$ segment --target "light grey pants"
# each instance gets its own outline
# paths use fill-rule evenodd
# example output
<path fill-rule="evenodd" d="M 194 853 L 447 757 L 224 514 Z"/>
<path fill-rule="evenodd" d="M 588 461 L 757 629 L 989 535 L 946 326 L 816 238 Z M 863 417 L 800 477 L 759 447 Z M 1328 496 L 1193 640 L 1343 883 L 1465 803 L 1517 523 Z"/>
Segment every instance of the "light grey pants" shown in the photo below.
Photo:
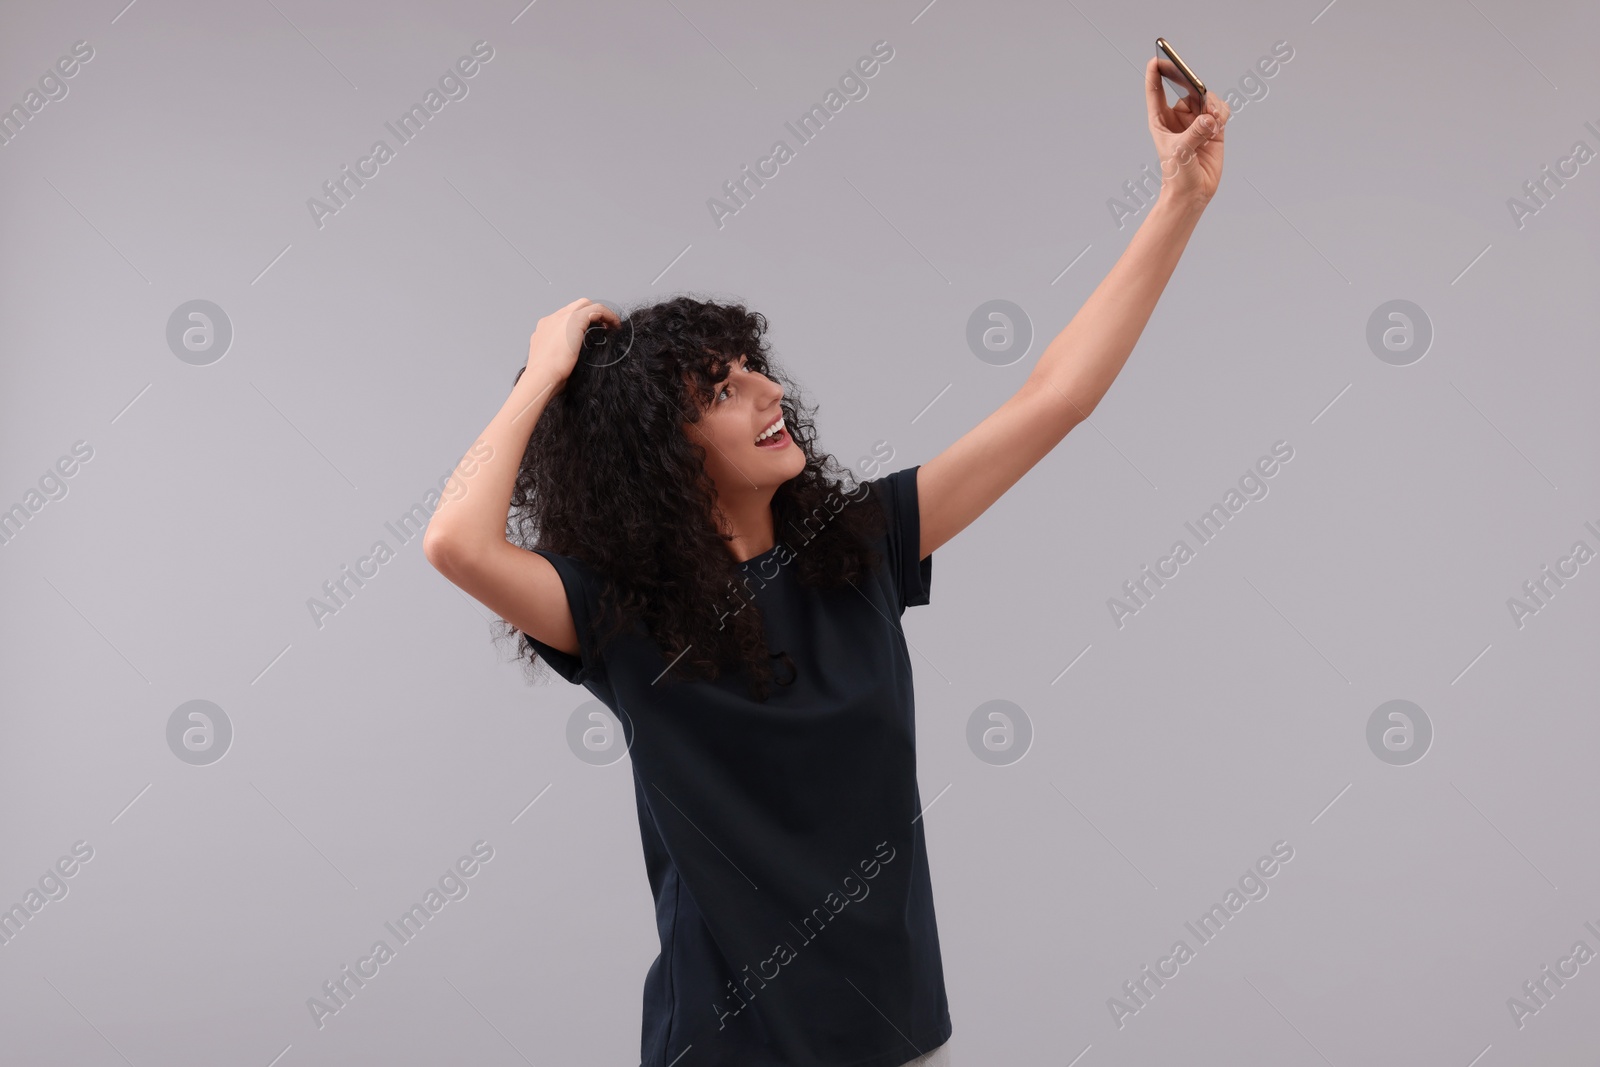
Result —
<path fill-rule="evenodd" d="M 946 1043 L 933 1050 L 906 1063 L 902 1067 L 951 1067 L 952 1062 L 949 1056 L 949 1042 Z"/>

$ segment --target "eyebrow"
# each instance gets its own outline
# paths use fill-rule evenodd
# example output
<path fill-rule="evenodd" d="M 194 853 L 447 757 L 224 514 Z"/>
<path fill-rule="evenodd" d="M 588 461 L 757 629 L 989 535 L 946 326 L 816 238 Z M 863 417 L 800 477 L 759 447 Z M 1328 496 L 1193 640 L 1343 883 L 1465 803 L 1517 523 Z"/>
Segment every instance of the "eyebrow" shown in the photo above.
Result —
<path fill-rule="evenodd" d="M 747 369 L 748 356 L 743 354 L 728 361 L 726 365 L 728 373 L 721 380 L 714 383 L 711 390 L 711 397 L 714 401 L 717 392 L 722 388 L 732 384 L 732 370 L 736 367 L 740 369 Z"/>

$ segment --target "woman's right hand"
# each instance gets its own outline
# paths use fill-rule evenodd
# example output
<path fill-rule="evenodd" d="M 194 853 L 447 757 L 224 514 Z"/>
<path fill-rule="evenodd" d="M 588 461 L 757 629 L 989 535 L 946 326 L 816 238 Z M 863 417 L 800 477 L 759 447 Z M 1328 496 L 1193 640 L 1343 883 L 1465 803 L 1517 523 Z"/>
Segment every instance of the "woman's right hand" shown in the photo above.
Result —
<path fill-rule="evenodd" d="M 620 321 L 614 310 L 584 298 L 580 298 L 540 319 L 530 341 L 527 370 L 536 379 L 554 382 L 554 395 L 561 392 L 577 361 L 587 331 L 598 320 L 615 327 L 620 327 Z"/>

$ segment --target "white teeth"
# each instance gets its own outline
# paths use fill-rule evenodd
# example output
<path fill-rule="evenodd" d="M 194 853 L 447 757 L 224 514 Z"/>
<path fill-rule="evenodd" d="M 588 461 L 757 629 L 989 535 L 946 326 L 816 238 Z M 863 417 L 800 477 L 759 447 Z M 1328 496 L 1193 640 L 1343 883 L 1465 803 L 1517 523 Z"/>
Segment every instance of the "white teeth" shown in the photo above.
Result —
<path fill-rule="evenodd" d="M 780 431 L 784 429 L 784 421 L 780 418 L 774 425 L 757 437 L 756 442 L 757 444 L 773 436 Z"/>

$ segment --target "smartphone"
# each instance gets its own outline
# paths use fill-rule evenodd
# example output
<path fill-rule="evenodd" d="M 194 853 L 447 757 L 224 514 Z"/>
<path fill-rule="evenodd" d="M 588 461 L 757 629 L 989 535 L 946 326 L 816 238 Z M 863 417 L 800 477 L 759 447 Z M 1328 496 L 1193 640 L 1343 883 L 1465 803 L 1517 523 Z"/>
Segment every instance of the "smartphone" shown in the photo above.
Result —
<path fill-rule="evenodd" d="M 1170 86 L 1177 97 L 1192 96 L 1191 107 L 1198 114 L 1205 104 L 1205 85 L 1164 38 L 1158 37 L 1156 41 L 1158 70 L 1166 84 Z"/>

